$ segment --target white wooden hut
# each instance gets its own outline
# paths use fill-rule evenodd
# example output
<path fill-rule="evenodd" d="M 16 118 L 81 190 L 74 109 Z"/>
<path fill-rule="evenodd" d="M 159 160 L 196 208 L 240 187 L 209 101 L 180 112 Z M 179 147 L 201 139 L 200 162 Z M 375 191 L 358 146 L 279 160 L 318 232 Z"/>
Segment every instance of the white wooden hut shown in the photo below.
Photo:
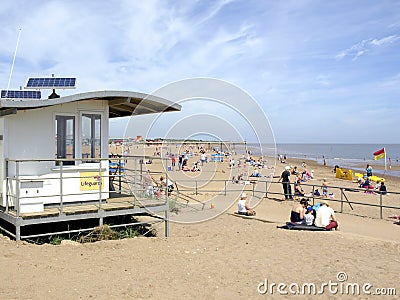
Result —
<path fill-rule="evenodd" d="M 102 176 L 109 174 L 108 148 L 109 134 L 109 119 L 128 116 L 173 111 L 179 111 L 181 106 L 165 99 L 146 94 L 128 91 L 97 91 L 76 94 L 52 99 L 39 99 L 9 98 L 3 94 L 0 103 L 0 179 L 3 184 L 0 187 L 0 210 L 8 212 L 10 208 L 17 210 L 17 215 L 29 212 L 42 212 L 47 204 L 91 201 L 109 198 L 109 191 L 108 176 Z M 63 159 L 56 163 L 55 159 Z"/>

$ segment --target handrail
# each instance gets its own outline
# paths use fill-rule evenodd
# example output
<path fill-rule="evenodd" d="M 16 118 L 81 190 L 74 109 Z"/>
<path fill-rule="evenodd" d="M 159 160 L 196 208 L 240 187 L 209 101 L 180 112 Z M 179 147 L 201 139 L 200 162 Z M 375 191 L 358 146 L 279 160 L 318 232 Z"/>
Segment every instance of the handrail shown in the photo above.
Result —
<path fill-rule="evenodd" d="M 15 210 L 17 219 L 21 215 L 20 210 L 22 205 L 28 204 L 23 199 L 32 199 L 34 204 L 36 199 L 40 198 L 43 204 L 58 207 L 60 214 L 63 214 L 66 201 L 70 205 L 74 202 L 79 205 L 92 200 L 85 200 L 79 201 L 79 196 L 88 195 L 94 196 L 97 192 L 97 207 L 101 211 L 105 197 L 104 193 L 110 194 L 123 192 L 134 197 L 132 205 L 136 206 L 137 197 L 135 193 L 140 192 L 140 187 L 143 183 L 143 174 L 137 174 L 138 171 L 132 171 L 134 181 L 140 185 L 132 185 L 125 173 L 119 170 L 117 174 L 111 174 L 107 171 L 109 165 L 105 166 L 104 161 L 111 162 L 133 160 L 137 163 L 144 160 L 143 156 L 125 156 L 123 157 L 97 158 L 92 160 L 87 169 L 87 164 L 81 165 L 65 165 L 66 161 L 74 161 L 81 162 L 87 160 L 82 158 L 68 159 L 6 159 L 6 175 L 4 179 L 6 180 L 5 191 L 5 212 L 8 213 L 10 209 Z M 42 182 L 49 180 L 53 182 L 55 188 L 51 189 L 47 189 L 44 193 L 20 193 L 21 184 L 28 182 Z M 64 185 L 70 180 L 83 179 L 90 179 L 95 176 L 100 183 L 96 188 L 88 190 L 73 190 L 69 189 Z M 23 168 L 25 163 L 50 163 L 54 163 L 54 167 L 49 168 L 48 164 L 43 168 L 44 171 L 39 174 L 27 175 Z M 114 179 L 114 184 L 118 184 L 118 191 L 113 191 L 101 183 L 106 184 L 106 180 L 110 181 Z M 66 196 L 71 197 L 77 197 L 77 201 L 66 200 Z M 151 158 L 160 161 L 166 160 L 165 158 L 155 157 Z M 58 198 L 56 202 L 43 199 Z M 88 175 L 83 173 L 91 171 L 94 175 Z M 166 203 L 167 200 L 160 202 L 160 204 Z"/>
<path fill-rule="evenodd" d="M 64 196 L 70 196 L 86 194 L 93 194 L 96 190 L 82 191 L 78 194 L 70 191 L 65 191 L 63 184 L 64 180 L 79 178 L 90 178 L 93 176 L 77 175 L 71 174 L 67 177 L 62 176 L 70 169 L 63 163 L 66 161 L 86 161 L 81 158 L 74 159 L 6 159 L 6 175 L 7 183 L 5 187 L 6 204 L 5 207 L 7 213 L 11 202 L 16 206 L 16 215 L 20 217 L 19 204 L 25 198 L 47 197 L 60 196 L 60 211 L 62 214 L 65 201 Z M 120 156 L 122 157 L 96 158 L 97 170 L 94 164 L 93 172 L 97 172 L 99 177 L 103 179 L 118 178 L 118 182 L 119 192 L 125 191 L 145 193 L 143 188 L 145 171 L 141 167 L 145 158 L 142 156 Z M 252 184 L 243 186 L 239 183 L 232 183 L 228 188 L 228 183 L 233 182 L 229 179 L 206 179 L 208 180 L 195 179 L 191 180 L 187 179 L 175 181 L 178 192 L 182 194 L 187 191 L 198 193 L 205 192 L 217 192 L 226 196 L 228 192 L 239 192 L 244 190 L 250 192 L 258 198 L 263 197 L 268 198 L 272 195 L 284 195 L 282 191 L 279 192 L 270 190 L 271 184 L 280 184 L 280 182 L 274 181 L 269 177 L 262 177 L 263 180 L 255 182 L 249 180 Z M 51 179 L 60 180 L 59 195 L 58 193 L 37 196 L 33 195 L 27 196 L 20 194 L 18 189 L 14 191 L 14 187 L 10 184 L 13 180 L 19 187 L 20 183 L 28 181 L 32 182 L 44 180 L 41 178 L 25 178 L 21 173 L 21 166 L 26 162 L 58 162 L 58 169 L 52 169 L 55 175 L 47 176 L 43 179 Z M 346 192 L 349 191 L 365 191 L 365 189 L 356 187 L 352 188 L 334 185 L 327 186 L 331 191 L 336 189 L 340 191 L 340 199 L 334 199 L 314 196 L 314 191 L 323 185 L 314 183 L 302 183 L 302 187 L 310 186 L 312 191 L 309 197 L 314 202 L 319 199 L 329 199 L 330 201 L 340 203 L 340 212 L 344 212 L 344 203 L 347 203 L 353 211 L 353 204 L 358 205 L 374 207 L 378 207 L 380 218 L 383 218 L 383 209 L 400 209 L 398 206 L 383 204 L 383 195 L 377 192 L 379 204 L 373 203 L 365 203 L 357 201 L 352 201 Z M 112 175 L 104 171 L 103 161 L 124 161 L 133 159 L 136 161 L 134 168 L 125 168 L 125 174 L 122 172 Z M 99 184 L 98 195 L 98 206 L 101 210 L 102 202 L 102 188 Z M 218 188 L 210 188 L 206 183 L 210 182 L 221 183 Z M 154 157 L 150 156 L 152 159 L 168 162 L 167 158 Z M 400 195 L 400 192 L 390 190 L 390 194 Z M 14 176 L 10 176 L 10 170 L 15 167 Z M 192 183 L 192 187 L 186 187 L 188 182 Z M 152 174 L 164 174 L 161 172 L 152 172 Z M 136 205 L 136 195 L 133 200 Z M 127 172 L 132 174 L 127 176 Z M 114 193 L 110 189 L 109 193 Z M 197 202 L 194 197 L 192 200 Z"/>
<path fill-rule="evenodd" d="M 339 189 L 341 194 L 341 200 L 333 199 L 329 197 L 318 196 L 314 195 L 315 187 L 321 187 L 321 184 L 312 184 L 302 183 L 301 186 L 308 186 L 312 187 L 312 196 L 305 196 L 306 198 L 310 198 L 313 200 L 313 204 L 315 203 L 315 199 L 319 199 L 323 200 L 327 199 L 333 202 L 341 202 L 341 207 L 340 211 L 342 214 L 344 210 L 343 203 L 348 203 L 351 209 L 354 210 L 352 204 L 363 206 L 375 207 L 379 207 L 379 211 L 380 219 L 383 219 L 383 208 L 400 210 L 400 206 L 383 205 L 383 194 L 379 193 L 375 193 L 374 195 L 379 197 L 379 204 L 374 204 L 362 202 L 354 201 L 350 201 L 345 193 L 346 191 L 365 192 L 365 189 L 361 188 L 352 188 L 336 186 L 327 186 L 328 189 Z M 282 192 L 273 192 L 267 191 L 267 199 L 269 194 L 282 195 L 283 197 L 284 193 Z M 391 191 L 390 194 L 398 195 L 400 192 L 395 191 Z M 275 181 L 271 181 L 270 184 L 282 184 L 279 182 Z M 342 196 L 344 196 L 346 200 L 343 200 Z"/>

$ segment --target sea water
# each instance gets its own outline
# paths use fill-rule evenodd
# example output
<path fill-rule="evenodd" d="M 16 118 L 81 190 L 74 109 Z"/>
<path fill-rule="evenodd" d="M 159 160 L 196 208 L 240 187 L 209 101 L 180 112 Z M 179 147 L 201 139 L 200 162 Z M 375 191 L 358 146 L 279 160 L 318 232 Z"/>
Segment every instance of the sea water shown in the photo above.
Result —
<path fill-rule="evenodd" d="M 325 160 L 328 166 L 333 166 L 337 165 L 344 168 L 350 168 L 356 171 L 364 171 L 366 164 L 377 165 L 383 166 L 385 163 L 385 159 L 373 161 L 373 153 L 385 147 L 386 157 L 387 171 L 374 169 L 374 173 L 391 175 L 400 177 L 400 171 L 396 170 L 391 170 L 389 166 L 400 167 L 400 144 L 277 144 L 275 149 L 274 145 L 248 143 L 246 146 L 246 150 L 251 152 L 252 155 L 260 155 L 271 156 L 280 154 L 292 158 L 314 160 L 321 164 Z"/>

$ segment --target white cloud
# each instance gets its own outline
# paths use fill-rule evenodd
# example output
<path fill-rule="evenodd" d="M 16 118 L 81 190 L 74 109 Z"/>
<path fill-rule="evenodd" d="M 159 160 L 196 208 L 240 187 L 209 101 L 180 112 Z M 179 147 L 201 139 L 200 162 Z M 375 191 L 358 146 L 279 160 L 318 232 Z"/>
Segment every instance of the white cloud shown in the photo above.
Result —
<path fill-rule="evenodd" d="M 219 1 L 214 1 L 209 4 L 211 4 L 208 10 L 207 7 L 204 14 L 204 15 L 197 23 L 197 25 L 199 25 L 208 21 L 217 16 L 218 13 L 227 5 L 234 2 L 236 0 L 221 0 Z"/>
<path fill-rule="evenodd" d="M 390 44 L 395 42 L 399 40 L 400 39 L 400 35 L 393 35 L 378 39 L 373 39 L 371 42 L 371 44 L 377 46 L 381 46 L 385 44 Z"/>
<path fill-rule="evenodd" d="M 355 60 L 366 53 L 372 51 L 374 47 L 378 47 L 387 45 L 388 44 L 393 44 L 400 40 L 400 35 L 391 35 L 379 39 L 373 38 L 367 39 L 357 43 L 347 49 L 342 51 L 336 55 L 336 60 L 340 60 L 346 57 L 346 56 L 353 57 L 352 60 Z"/>

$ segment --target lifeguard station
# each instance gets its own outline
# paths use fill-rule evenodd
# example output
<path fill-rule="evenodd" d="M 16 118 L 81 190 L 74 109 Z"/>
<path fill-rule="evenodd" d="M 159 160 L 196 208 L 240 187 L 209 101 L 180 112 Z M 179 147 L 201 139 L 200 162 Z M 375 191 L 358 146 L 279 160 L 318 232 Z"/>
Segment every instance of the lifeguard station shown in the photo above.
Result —
<path fill-rule="evenodd" d="M 82 228 L 71 229 L 72 221 L 91 219 L 101 225 L 106 218 L 113 216 L 127 216 L 150 211 L 145 205 L 136 205 L 136 195 L 132 194 L 124 206 L 111 201 L 113 188 L 110 184 L 110 160 L 108 151 L 109 129 L 109 119 L 143 114 L 179 111 L 181 107 L 171 101 L 150 95 L 128 91 L 95 91 L 60 97 L 55 90 L 76 88 L 76 78 L 63 78 L 47 77 L 28 79 L 24 90 L 1 90 L 0 115 L 0 181 L 0 213 L 1 229 L 17 239 L 49 234 L 54 234 L 50 228 L 57 224 L 65 224 L 64 232 L 78 231 Z M 150 212 L 164 212 L 168 215 L 168 200 L 154 204 Z M 24 228 L 46 224 L 44 233 L 34 234 L 27 230 L 24 235 Z M 42 91 L 48 89 L 53 90 L 46 100 L 42 98 Z M 144 158 L 132 158 L 137 166 Z M 138 182 L 142 177 L 135 177 L 135 185 L 140 186 Z M 165 227 L 168 236 L 168 222 L 166 218 Z"/>

